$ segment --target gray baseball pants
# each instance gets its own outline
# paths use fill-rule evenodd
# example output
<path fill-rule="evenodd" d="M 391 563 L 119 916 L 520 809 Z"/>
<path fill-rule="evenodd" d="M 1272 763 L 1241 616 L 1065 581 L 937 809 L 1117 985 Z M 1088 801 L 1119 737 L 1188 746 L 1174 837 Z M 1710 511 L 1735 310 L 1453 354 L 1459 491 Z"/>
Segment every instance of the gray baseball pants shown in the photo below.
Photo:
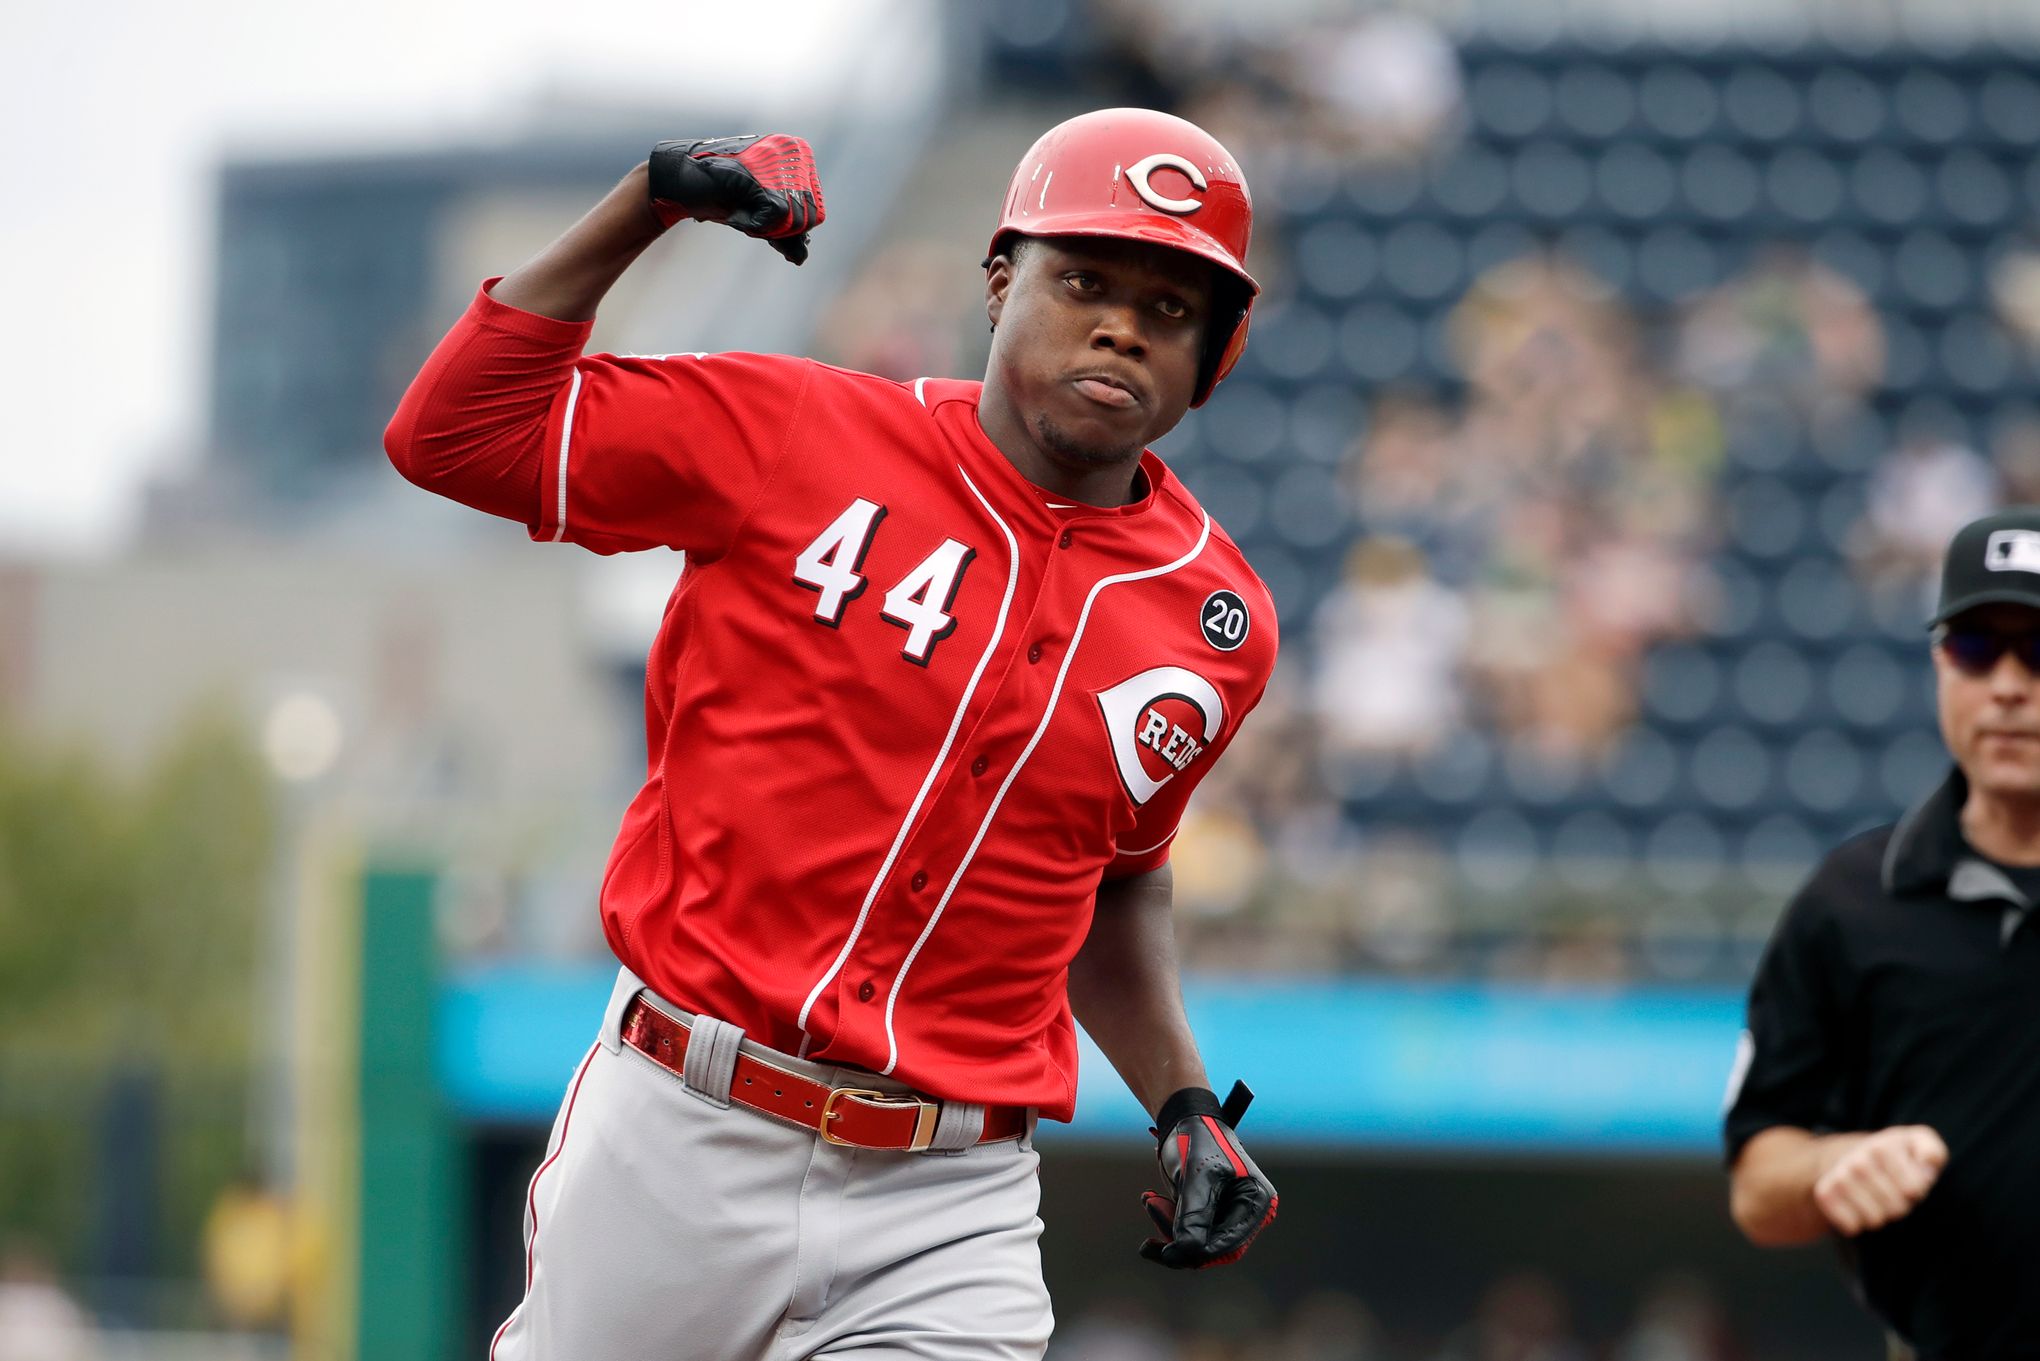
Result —
<path fill-rule="evenodd" d="M 1031 1137 L 921 1154 L 837 1146 L 728 1099 L 728 1064 L 709 1065 L 705 1090 L 671 1072 L 620 1040 L 622 1011 L 644 985 L 626 970 L 619 978 L 596 1042 L 574 1074 L 525 1204 L 526 1295 L 492 1340 L 489 1361 L 792 1361 L 812 1357 L 941 1361 L 1032 1361 L 1044 1354 L 1053 1319 L 1040 1267 L 1037 1158 Z M 741 1041 L 743 1051 L 832 1085 L 904 1091 L 900 1085 L 864 1072 L 803 1061 Z M 690 1060 L 720 1026 L 658 1000 L 660 1008 L 694 1025 Z"/>

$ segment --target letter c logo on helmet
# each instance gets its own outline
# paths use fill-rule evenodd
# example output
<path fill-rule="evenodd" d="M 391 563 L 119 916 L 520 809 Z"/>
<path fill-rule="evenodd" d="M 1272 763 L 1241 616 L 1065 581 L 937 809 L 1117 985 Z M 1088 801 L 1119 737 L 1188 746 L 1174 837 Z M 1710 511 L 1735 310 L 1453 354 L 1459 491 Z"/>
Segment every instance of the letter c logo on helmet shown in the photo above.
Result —
<path fill-rule="evenodd" d="M 1211 264 L 1216 270 L 1215 308 L 1205 335 L 1205 349 L 1192 405 L 1202 405 L 1244 351 L 1253 299 L 1260 290 L 1244 264 L 1252 229 L 1252 201 L 1245 179 L 1227 148 L 1194 123 L 1155 110 L 1117 107 L 1080 115 L 1050 129 L 1025 153 L 1011 180 L 986 259 L 1003 254 L 1009 236 L 1108 238 L 1139 242 L 1187 253 Z M 1183 176 L 1193 197 L 1172 197 L 1177 182 L 1161 173 Z"/>
<path fill-rule="evenodd" d="M 1208 190 L 1209 186 L 1204 174 L 1192 163 L 1180 156 L 1169 153 L 1156 153 L 1141 160 L 1127 169 L 1128 181 L 1143 200 L 1159 210 L 1180 214 L 1193 213 L 1203 206 L 1199 200 L 1166 197 L 1152 187 L 1149 178 L 1154 171 L 1166 166 L 1182 173 L 1200 193 Z"/>

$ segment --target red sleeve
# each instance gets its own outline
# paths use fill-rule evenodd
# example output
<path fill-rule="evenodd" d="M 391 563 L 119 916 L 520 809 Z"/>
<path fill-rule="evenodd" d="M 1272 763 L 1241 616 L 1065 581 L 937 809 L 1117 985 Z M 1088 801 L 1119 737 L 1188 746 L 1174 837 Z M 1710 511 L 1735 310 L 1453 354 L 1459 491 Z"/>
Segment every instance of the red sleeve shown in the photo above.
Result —
<path fill-rule="evenodd" d="M 602 553 L 668 546 L 711 561 L 731 543 L 787 451 L 813 365 L 809 360 L 757 355 L 579 356 L 592 324 L 562 322 L 514 309 L 487 296 L 490 280 L 414 381 L 385 437 L 392 461 L 411 480 L 474 507 L 524 521 L 535 540 L 572 542 Z"/>
<path fill-rule="evenodd" d="M 637 356 L 593 356 L 578 361 L 553 403 L 543 438 L 539 515 L 531 530 L 533 539 L 571 542 L 604 553 L 664 546 L 683 550 L 702 563 L 720 557 L 737 535 L 785 455 L 815 368 L 811 360 L 755 354 Z"/>
<path fill-rule="evenodd" d="M 474 508 L 530 525 L 538 522 L 545 432 L 550 411 L 592 329 L 592 323 L 565 322 L 510 308 L 487 295 L 494 279 L 486 280 L 470 308 L 441 341 L 406 392 L 385 433 L 385 450 L 399 472 L 416 484 Z"/>

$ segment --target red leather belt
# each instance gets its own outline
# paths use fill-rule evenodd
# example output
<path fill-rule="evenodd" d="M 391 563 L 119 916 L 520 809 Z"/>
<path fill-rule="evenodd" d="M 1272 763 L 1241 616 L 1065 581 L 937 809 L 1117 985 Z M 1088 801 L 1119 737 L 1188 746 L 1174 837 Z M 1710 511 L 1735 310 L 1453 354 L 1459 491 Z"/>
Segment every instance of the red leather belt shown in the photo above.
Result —
<path fill-rule="evenodd" d="M 736 1057 L 729 1099 L 783 1121 L 815 1131 L 827 1142 L 875 1150 L 921 1151 L 930 1148 L 942 1103 L 911 1094 L 826 1085 L 741 1052 Z M 650 1004 L 641 994 L 628 1004 L 622 1019 L 621 1040 L 677 1075 L 683 1074 L 689 1027 Z M 1028 1113 L 1025 1107 L 986 1107 L 984 1129 L 977 1144 L 1021 1137 L 1027 1130 Z"/>

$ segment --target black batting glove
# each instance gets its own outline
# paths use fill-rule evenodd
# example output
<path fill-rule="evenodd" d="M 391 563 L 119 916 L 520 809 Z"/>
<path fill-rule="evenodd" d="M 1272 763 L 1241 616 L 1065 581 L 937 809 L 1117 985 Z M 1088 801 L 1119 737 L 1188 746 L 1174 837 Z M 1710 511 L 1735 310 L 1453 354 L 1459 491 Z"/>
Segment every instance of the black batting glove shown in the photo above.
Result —
<path fill-rule="evenodd" d="M 1278 1197 L 1274 1187 L 1243 1149 L 1232 1127 L 1252 1095 L 1236 1085 L 1229 1111 L 1208 1088 L 1186 1088 L 1169 1097 L 1157 1115 L 1158 1163 L 1171 1193 L 1144 1192 L 1143 1202 L 1160 1235 L 1142 1244 L 1141 1256 L 1169 1268 L 1196 1269 L 1229 1264 L 1243 1256 L 1258 1233 L 1276 1218 Z"/>
<path fill-rule="evenodd" d="M 797 266 L 808 257 L 808 233 L 825 219 L 824 201 L 809 143 L 797 137 L 775 134 L 658 142 L 648 160 L 650 207 L 666 227 L 684 219 L 722 222 L 766 242 Z"/>

